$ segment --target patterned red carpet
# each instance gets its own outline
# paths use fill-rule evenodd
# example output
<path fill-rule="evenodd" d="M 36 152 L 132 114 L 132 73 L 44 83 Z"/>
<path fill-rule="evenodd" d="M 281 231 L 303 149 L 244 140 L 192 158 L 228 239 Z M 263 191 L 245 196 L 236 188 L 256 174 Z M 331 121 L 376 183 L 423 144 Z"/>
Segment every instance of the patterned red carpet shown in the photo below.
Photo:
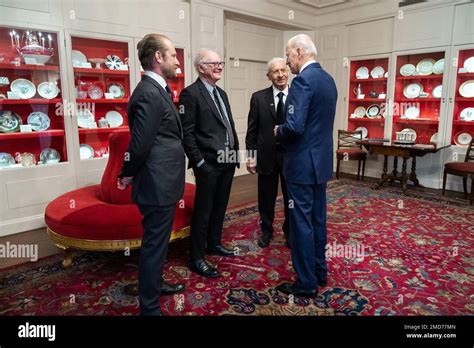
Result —
<path fill-rule="evenodd" d="M 473 209 L 464 203 L 410 190 L 408 196 L 401 196 L 398 189 L 392 188 L 374 191 L 371 184 L 345 180 L 330 183 L 329 190 L 328 240 L 332 256 L 329 261 L 329 285 L 319 289 L 319 296 L 315 299 L 292 298 L 275 291 L 274 287 L 283 281 L 294 279 L 289 253 L 280 230 L 282 222 L 282 209 L 279 203 L 276 225 L 277 234 L 270 247 L 263 250 L 255 244 L 259 234 L 257 209 L 254 203 L 232 209 L 226 218 L 224 244 L 240 248 L 240 256 L 234 258 L 210 257 L 211 261 L 219 266 L 222 277 L 210 281 L 190 272 L 186 266 L 188 256 L 186 240 L 171 244 L 165 276 L 168 280 L 186 282 L 187 290 L 184 294 L 162 298 L 162 306 L 166 315 L 432 315 L 474 315 L 474 269 L 474 236 Z M 136 281 L 138 255 L 126 256 L 119 253 L 77 253 L 71 270 L 62 269 L 60 256 L 55 256 L 33 263 L 5 270 L 0 273 L 0 315 L 136 315 L 138 311 L 138 298 L 123 294 L 124 286 Z"/>

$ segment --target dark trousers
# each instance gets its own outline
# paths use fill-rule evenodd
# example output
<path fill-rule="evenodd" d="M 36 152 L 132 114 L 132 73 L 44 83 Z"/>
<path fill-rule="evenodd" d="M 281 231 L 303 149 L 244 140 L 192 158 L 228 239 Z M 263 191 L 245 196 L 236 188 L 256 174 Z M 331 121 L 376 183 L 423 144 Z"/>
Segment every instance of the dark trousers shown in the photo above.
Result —
<path fill-rule="evenodd" d="M 139 266 L 139 293 L 140 315 L 159 315 L 161 312 L 159 301 L 163 270 L 167 254 L 170 236 L 172 228 L 176 204 L 164 206 L 147 206 L 139 205 L 139 209 L 143 216 L 142 224 L 144 229 L 141 246 Z"/>
<path fill-rule="evenodd" d="M 291 183 L 287 182 L 289 198 L 295 206 L 290 211 L 290 229 L 291 251 L 293 266 L 297 275 L 297 279 L 296 286 L 302 289 L 309 290 L 314 290 L 318 287 L 317 279 L 327 279 L 327 265 L 325 255 L 325 251 L 327 240 L 326 222 L 327 218 L 326 195 L 326 183 L 310 185 L 306 185 Z"/>
<path fill-rule="evenodd" d="M 260 226 L 263 234 L 273 235 L 273 224 L 275 212 L 275 204 L 278 192 L 278 183 L 280 179 L 284 203 L 284 212 L 285 218 L 283 226 L 283 231 L 288 241 L 289 225 L 288 195 L 286 183 L 282 173 L 283 156 L 281 152 L 277 152 L 277 159 L 274 170 L 269 174 L 258 174 L 258 207 L 261 221 Z"/>
<path fill-rule="evenodd" d="M 206 244 L 209 249 L 221 244 L 222 229 L 232 184 L 235 168 L 235 164 L 225 164 L 227 165 L 212 166 L 211 172 L 205 174 L 195 171 L 196 177 L 196 190 L 194 204 L 194 210 L 191 224 L 190 241 L 190 254 L 191 260 L 203 259 L 205 254 Z"/>

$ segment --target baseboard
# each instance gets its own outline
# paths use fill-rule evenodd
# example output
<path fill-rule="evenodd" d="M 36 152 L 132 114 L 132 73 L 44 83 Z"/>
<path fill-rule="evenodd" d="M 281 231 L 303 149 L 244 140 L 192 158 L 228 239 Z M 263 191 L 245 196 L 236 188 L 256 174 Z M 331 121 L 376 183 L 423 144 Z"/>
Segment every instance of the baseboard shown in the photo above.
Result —
<path fill-rule="evenodd" d="M 44 213 L 38 215 L 28 216 L 23 218 L 5 221 L 0 223 L 0 237 L 6 236 L 33 230 L 45 227 Z"/>

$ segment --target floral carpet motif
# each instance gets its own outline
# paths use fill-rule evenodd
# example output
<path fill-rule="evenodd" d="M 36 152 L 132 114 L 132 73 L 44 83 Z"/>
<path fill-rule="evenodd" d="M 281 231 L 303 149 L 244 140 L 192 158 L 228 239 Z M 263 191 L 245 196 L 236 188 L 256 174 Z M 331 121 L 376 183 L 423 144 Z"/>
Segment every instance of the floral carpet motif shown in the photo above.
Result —
<path fill-rule="evenodd" d="M 357 315 L 381 316 L 400 315 L 474 315 L 474 210 L 463 202 L 409 190 L 408 196 L 402 196 L 396 187 L 374 191 L 371 184 L 342 179 L 328 184 L 328 244 L 330 253 L 328 286 L 319 289 L 319 295 L 312 299 L 284 295 L 274 289 L 279 283 L 295 279 L 289 250 L 285 245 L 281 228 L 283 221 L 283 210 L 279 199 L 277 207 L 274 238 L 268 248 L 261 249 L 256 242 L 260 233 L 258 225 L 259 219 L 256 202 L 230 209 L 226 217 L 222 243 L 239 251 L 237 256 L 230 259 L 212 255 L 208 259 L 218 267 L 223 276 L 213 279 L 202 278 L 187 269 L 188 251 L 188 240 L 171 243 L 164 277 L 171 282 L 184 282 L 187 288 L 184 293 L 160 298 L 165 315 L 311 315 L 315 316 L 330 315 L 340 316 Z M 0 315 L 138 315 L 138 298 L 124 294 L 124 287 L 137 281 L 138 250 L 129 256 L 119 253 L 103 253 L 83 252 L 75 254 L 72 268 L 64 271 L 59 255 L 0 271 Z"/>

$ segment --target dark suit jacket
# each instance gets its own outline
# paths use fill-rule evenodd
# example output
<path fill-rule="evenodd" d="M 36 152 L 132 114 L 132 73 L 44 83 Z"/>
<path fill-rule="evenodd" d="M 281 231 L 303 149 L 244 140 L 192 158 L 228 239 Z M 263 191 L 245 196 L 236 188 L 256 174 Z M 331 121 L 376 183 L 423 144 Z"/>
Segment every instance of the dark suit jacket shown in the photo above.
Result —
<path fill-rule="evenodd" d="M 276 141 L 273 130 L 276 125 L 276 115 L 273 92 L 273 86 L 253 93 L 250 103 L 250 110 L 248 116 L 248 125 L 246 137 L 246 150 L 257 151 L 257 156 L 256 169 L 259 174 L 269 174 L 274 170 L 276 162 Z"/>
<path fill-rule="evenodd" d="M 170 96 L 166 92 L 154 79 L 145 75 L 134 91 L 130 99 L 128 109 L 128 117 L 131 137 L 128 149 L 129 161 L 125 160 L 120 177 L 133 176 L 132 198 L 137 204 L 161 206 L 173 204 L 180 200 L 184 191 L 185 171 L 185 158 L 182 143 L 183 131 L 179 116 Z"/>
<path fill-rule="evenodd" d="M 285 106 L 286 122 L 278 128 L 277 139 L 283 143 L 285 151 L 284 156 L 283 174 L 287 182 L 299 184 L 320 184 L 331 179 L 333 174 L 333 128 L 337 98 L 337 90 L 333 78 L 322 69 L 319 63 L 313 63 L 308 66 L 297 76 L 293 79 Z"/>
<path fill-rule="evenodd" d="M 184 139 L 183 143 L 185 151 L 189 159 L 189 168 L 194 167 L 203 159 L 209 164 L 216 165 L 219 151 L 225 151 L 226 135 L 226 128 L 215 104 L 202 81 L 198 78 L 194 83 L 184 89 L 180 94 L 179 107 L 181 117 L 184 131 Z M 219 93 L 225 104 L 234 136 L 235 142 L 235 150 L 238 151 L 239 147 L 238 139 L 227 95 L 221 88 L 217 87 Z"/>

